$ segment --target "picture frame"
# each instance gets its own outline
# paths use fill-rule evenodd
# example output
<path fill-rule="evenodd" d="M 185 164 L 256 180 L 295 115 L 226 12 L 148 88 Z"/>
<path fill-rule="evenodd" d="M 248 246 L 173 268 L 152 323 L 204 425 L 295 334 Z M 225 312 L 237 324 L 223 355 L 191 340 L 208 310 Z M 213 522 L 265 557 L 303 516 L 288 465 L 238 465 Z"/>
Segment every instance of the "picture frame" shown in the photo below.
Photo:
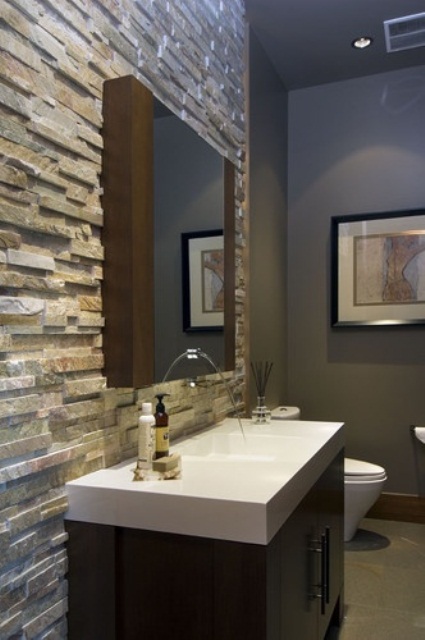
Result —
<path fill-rule="evenodd" d="M 425 209 L 336 216 L 331 218 L 331 323 L 333 327 L 352 326 L 392 326 L 412 324 L 425 324 Z"/>
<path fill-rule="evenodd" d="M 200 331 L 223 331 L 224 327 L 224 238 L 223 229 L 217 229 L 208 231 L 186 232 L 181 234 L 182 270 L 183 324 L 183 331 L 187 332 Z"/>

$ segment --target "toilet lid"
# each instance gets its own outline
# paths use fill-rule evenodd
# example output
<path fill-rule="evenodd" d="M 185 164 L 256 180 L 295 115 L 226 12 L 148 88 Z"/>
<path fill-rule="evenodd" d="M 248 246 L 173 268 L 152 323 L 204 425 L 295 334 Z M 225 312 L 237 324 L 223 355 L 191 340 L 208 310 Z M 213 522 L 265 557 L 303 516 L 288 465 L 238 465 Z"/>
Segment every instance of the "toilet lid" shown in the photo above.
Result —
<path fill-rule="evenodd" d="M 344 474 L 346 478 L 348 476 L 359 480 L 367 478 L 376 479 L 387 476 L 386 475 L 385 469 L 381 466 L 364 461 L 349 458 L 345 458 L 344 463 Z"/>

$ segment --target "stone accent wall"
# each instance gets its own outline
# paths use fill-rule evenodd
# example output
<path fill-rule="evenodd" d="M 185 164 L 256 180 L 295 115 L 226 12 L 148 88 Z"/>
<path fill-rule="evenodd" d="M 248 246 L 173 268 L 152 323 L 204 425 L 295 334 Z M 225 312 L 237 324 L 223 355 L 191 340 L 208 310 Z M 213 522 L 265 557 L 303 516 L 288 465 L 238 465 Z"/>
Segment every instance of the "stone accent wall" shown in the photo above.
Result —
<path fill-rule="evenodd" d="M 138 401 L 152 398 L 155 389 L 110 389 L 103 375 L 101 290 L 103 251 L 101 236 L 103 217 L 100 184 L 102 141 L 102 91 L 104 79 L 131 74 L 143 80 L 166 104 L 237 165 L 237 337 L 236 392 L 243 394 L 243 348 L 245 210 L 243 55 L 244 28 L 242 0 L 2 0 L 0 10 L 0 639 L 66 639 L 66 537 L 63 520 L 67 505 L 64 483 L 72 478 L 136 454 Z M 174 382 L 171 408 L 175 415 L 174 426 L 179 432 L 210 421 L 230 408 L 223 386 L 213 381 L 211 388 L 191 391 Z"/>

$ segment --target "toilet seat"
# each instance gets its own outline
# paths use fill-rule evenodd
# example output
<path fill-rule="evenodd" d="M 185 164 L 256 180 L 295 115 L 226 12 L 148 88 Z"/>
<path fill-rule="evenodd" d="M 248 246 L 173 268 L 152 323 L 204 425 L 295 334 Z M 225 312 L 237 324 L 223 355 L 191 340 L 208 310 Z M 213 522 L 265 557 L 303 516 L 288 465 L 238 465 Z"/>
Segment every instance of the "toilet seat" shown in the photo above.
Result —
<path fill-rule="evenodd" d="M 355 483 L 368 482 L 382 480 L 386 479 L 386 472 L 384 468 L 372 463 L 367 462 L 350 458 L 345 458 L 344 463 L 344 477 L 346 481 L 355 482 Z"/>

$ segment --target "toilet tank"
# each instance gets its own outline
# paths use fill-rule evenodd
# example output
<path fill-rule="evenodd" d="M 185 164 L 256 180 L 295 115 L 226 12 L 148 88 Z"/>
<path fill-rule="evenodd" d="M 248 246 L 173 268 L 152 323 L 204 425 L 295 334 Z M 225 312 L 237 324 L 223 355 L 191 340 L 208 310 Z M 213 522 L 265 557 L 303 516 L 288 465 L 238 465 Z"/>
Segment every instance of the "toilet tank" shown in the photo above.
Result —
<path fill-rule="evenodd" d="M 290 406 L 284 406 L 282 405 L 277 407 L 271 411 L 271 419 L 282 420 L 296 420 L 300 419 L 300 410 L 298 407 Z"/>

